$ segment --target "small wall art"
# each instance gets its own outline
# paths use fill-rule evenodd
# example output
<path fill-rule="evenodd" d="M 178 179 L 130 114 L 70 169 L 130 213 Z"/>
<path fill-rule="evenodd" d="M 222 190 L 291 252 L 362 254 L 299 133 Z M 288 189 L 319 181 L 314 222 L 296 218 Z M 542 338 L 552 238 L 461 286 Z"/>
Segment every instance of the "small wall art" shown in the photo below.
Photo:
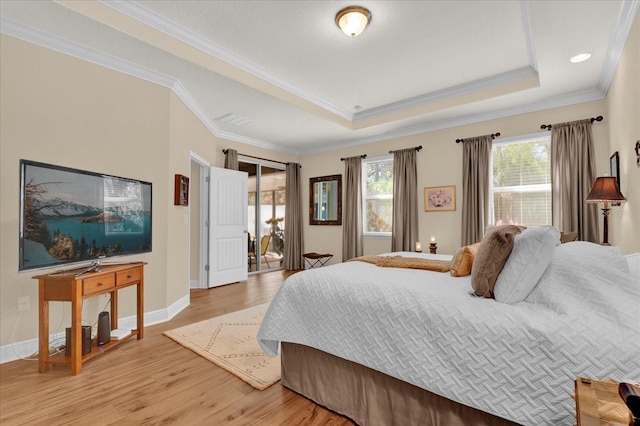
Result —
<path fill-rule="evenodd" d="M 620 190 L 620 174 L 619 157 L 619 153 L 617 150 L 610 158 L 610 176 L 618 178 L 617 179 L 618 187 Z"/>
<path fill-rule="evenodd" d="M 619 157 L 619 153 L 617 150 L 610 158 L 610 176 L 616 177 L 617 182 L 619 191 L 621 191 L 620 172 Z M 611 205 L 616 206 L 622 205 L 620 202 L 612 202 Z"/>
<path fill-rule="evenodd" d="M 181 206 L 188 206 L 189 190 L 189 178 L 180 174 L 176 174 L 175 177 L 174 203 L 174 205 Z"/>
<path fill-rule="evenodd" d="M 455 186 L 441 186 L 439 187 L 424 187 L 424 211 L 456 211 L 456 199 Z"/>

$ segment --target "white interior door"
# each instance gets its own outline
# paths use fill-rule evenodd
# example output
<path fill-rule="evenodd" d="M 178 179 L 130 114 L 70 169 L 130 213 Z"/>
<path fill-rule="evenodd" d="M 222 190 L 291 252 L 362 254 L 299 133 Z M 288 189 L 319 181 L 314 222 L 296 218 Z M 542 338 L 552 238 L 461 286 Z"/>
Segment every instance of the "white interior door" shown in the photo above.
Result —
<path fill-rule="evenodd" d="M 211 167 L 210 180 L 210 230 L 209 287 L 213 287 L 247 279 L 247 257 L 248 247 L 247 234 L 248 176 L 246 172 Z"/>

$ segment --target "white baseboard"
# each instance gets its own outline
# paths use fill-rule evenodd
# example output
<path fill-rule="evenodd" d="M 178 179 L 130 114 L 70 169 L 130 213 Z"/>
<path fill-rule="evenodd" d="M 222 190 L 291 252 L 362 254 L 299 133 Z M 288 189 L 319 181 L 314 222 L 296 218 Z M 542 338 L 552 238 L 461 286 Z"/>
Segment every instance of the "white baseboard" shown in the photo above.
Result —
<path fill-rule="evenodd" d="M 39 343 L 37 338 L 0 346 L 0 364 L 24 358 L 38 352 Z M 151 312 L 145 312 L 144 317 L 144 323 L 145 327 L 168 321 L 184 309 L 190 305 L 190 295 L 187 294 L 167 308 Z M 136 316 L 119 318 L 118 323 L 119 327 L 124 328 L 135 329 L 137 325 Z M 65 340 L 65 332 L 61 332 L 50 335 L 50 341 L 55 340 L 59 340 L 62 344 Z"/>

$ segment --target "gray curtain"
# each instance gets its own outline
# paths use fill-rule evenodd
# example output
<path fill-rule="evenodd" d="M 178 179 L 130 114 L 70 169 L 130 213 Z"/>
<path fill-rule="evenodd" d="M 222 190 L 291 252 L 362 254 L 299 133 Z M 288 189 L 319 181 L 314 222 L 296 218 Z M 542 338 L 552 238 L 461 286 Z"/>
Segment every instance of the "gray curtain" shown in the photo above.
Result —
<path fill-rule="evenodd" d="M 225 158 L 224 167 L 226 169 L 239 170 L 239 166 L 238 155 L 237 150 L 229 149 L 227 149 L 225 154 Z"/>
<path fill-rule="evenodd" d="M 343 186 L 345 195 L 344 200 L 342 255 L 343 262 L 349 259 L 363 255 L 363 234 L 362 211 L 362 187 L 361 180 L 362 160 L 360 156 L 345 158 L 345 176 Z"/>
<path fill-rule="evenodd" d="M 562 231 L 569 232 L 578 232 L 578 240 L 598 242 L 599 238 L 597 204 L 586 204 L 585 201 L 596 178 L 594 153 L 592 133 L 592 124 L 590 119 L 565 123 L 553 124 L 551 134 L 551 171 L 552 193 L 552 224 Z"/>
<path fill-rule="evenodd" d="M 393 212 L 392 235 L 391 251 L 413 251 L 419 235 L 418 228 L 418 208 L 417 185 L 417 152 L 415 148 L 399 150 L 394 152 L 393 171 Z"/>
<path fill-rule="evenodd" d="M 301 180 L 300 173 L 300 165 L 297 163 L 287 163 L 286 169 L 285 212 L 285 223 L 284 240 L 285 240 L 283 265 L 286 270 L 295 270 L 304 269 L 303 252 L 304 254 L 303 239 L 302 196 Z"/>
<path fill-rule="evenodd" d="M 492 140 L 491 135 L 469 138 L 463 140 L 463 192 L 462 215 L 462 231 L 461 244 L 464 246 L 481 241 L 484 234 L 484 229 L 487 223 L 489 208 L 489 184 L 490 172 L 489 168 L 491 155 Z"/>

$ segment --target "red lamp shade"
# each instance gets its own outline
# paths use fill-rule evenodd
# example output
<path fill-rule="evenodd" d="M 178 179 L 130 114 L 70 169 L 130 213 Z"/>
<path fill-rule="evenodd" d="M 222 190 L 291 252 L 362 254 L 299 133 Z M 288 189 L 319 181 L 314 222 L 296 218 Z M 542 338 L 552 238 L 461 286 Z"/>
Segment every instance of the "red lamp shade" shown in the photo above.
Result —
<path fill-rule="evenodd" d="M 617 178 L 605 176 L 606 177 L 598 177 L 594 183 L 590 192 L 585 201 L 587 203 L 610 202 L 617 202 L 627 200 L 620 192 L 617 182 Z"/>
<path fill-rule="evenodd" d="M 616 177 L 604 176 L 606 177 L 598 177 L 594 183 L 590 192 L 585 201 L 587 203 L 593 203 L 604 202 L 603 215 L 603 222 L 604 226 L 603 233 L 603 240 L 602 245 L 610 245 L 608 241 L 608 226 L 609 202 L 620 202 L 626 200 L 619 190 Z"/>

